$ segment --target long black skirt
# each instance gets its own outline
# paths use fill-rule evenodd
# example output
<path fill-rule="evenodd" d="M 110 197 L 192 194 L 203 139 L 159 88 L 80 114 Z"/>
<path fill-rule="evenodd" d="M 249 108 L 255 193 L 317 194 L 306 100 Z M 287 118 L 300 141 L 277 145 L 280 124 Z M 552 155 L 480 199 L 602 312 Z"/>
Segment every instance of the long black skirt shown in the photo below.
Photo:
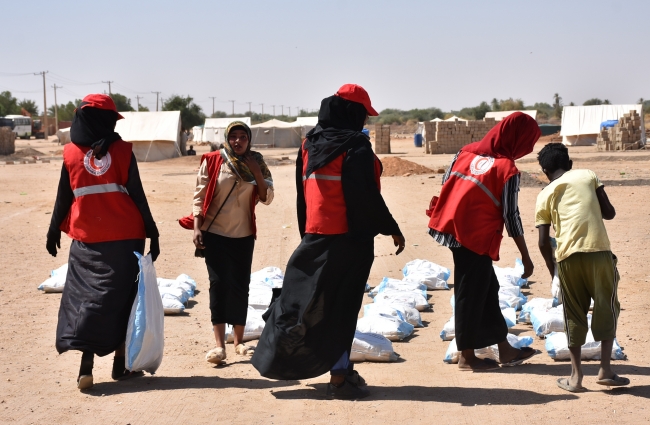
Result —
<path fill-rule="evenodd" d="M 255 241 L 254 235 L 241 238 L 231 238 L 203 231 L 203 241 L 205 246 L 204 255 L 210 282 L 209 292 L 210 298 L 211 321 L 213 325 L 227 323 L 233 325 L 246 325 L 251 270 Z"/>
<path fill-rule="evenodd" d="M 507 338 L 508 328 L 500 309 L 498 296 L 499 288 L 499 283 L 493 268 L 492 259 L 486 255 L 480 255 L 464 247 L 452 248 L 454 262 L 455 331 L 457 350 L 478 349 L 502 342 Z"/>
<path fill-rule="evenodd" d="M 374 259 L 374 239 L 355 240 L 343 235 L 330 236 L 306 234 L 288 262 L 281 296 L 270 308 L 269 317 L 251 362 L 263 377 L 288 380 L 313 378 L 328 372 L 345 352 L 350 352 L 354 336 L 358 314 L 362 303 L 365 287 Z"/>
<path fill-rule="evenodd" d="M 70 249 L 66 281 L 61 300 L 58 321 L 56 340 L 56 350 L 61 353 L 71 350 L 90 351 L 100 356 L 104 356 L 116 350 L 125 341 L 129 317 L 137 291 L 137 282 L 139 270 L 138 261 L 133 251 L 143 253 L 146 241 L 138 239 L 96 243 L 85 243 L 74 240 Z"/>

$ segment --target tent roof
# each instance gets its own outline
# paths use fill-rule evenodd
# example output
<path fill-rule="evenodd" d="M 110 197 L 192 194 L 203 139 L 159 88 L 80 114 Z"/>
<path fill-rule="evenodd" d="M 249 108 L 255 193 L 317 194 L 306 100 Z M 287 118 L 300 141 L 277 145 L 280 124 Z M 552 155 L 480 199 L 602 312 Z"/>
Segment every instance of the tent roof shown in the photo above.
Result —
<path fill-rule="evenodd" d="M 225 128 L 232 122 L 237 121 L 241 121 L 251 127 L 251 117 L 230 117 L 228 118 L 206 118 L 204 126 L 206 128 Z"/>
<path fill-rule="evenodd" d="M 258 124 L 251 126 L 251 128 L 289 128 L 294 127 L 302 125 L 300 124 L 296 125 L 296 123 L 290 123 L 283 121 L 275 119 L 271 119 L 271 120 Z"/>
<path fill-rule="evenodd" d="M 535 120 L 537 115 L 537 110 L 513 110 L 511 111 L 501 111 L 487 112 L 485 116 L 487 118 L 495 118 L 496 121 L 500 121 L 513 113 L 517 112 L 521 112 L 530 116 Z"/>
<path fill-rule="evenodd" d="M 302 125 L 303 126 L 308 125 L 315 126 L 318 122 L 318 118 L 317 116 L 315 117 L 297 117 L 296 122 L 296 124 Z"/>
<path fill-rule="evenodd" d="M 455 115 L 443 121 L 456 121 L 456 120 L 465 122 L 469 120 L 465 119 L 459 117 Z"/>
<path fill-rule="evenodd" d="M 435 118 L 430 121 L 432 122 L 441 122 L 445 120 L 439 118 Z"/>
<path fill-rule="evenodd" d="M 166 141 L 178 143 L 179 139 L 180 123 L 180 111 L 163 111 L 159 112 L 120 112 L 124 116 L 124 120 L 118 120 L 116 126 L 115 131 L 120 134 L 125 141 Z"/>

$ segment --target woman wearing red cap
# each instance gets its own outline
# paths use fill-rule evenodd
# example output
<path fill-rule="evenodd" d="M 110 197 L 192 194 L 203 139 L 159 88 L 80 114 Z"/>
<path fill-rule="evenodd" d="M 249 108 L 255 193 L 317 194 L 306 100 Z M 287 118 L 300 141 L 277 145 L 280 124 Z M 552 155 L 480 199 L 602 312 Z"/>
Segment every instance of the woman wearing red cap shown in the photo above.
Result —
<path fill-rule="evenodd" d="M 438 243 L 451 249 L 454 261 L 455 326 L 457 348 L 461 353 L 459 364 L 461 370 L 482 371 L 498 369 L 498 363 L 488 359 L 480 360 L 474 355 L 474 350 L 498 343 L 500 362 L 503 366 L 514 366 L 533 356 L 537 352 L 527 347 L 518 351 L 507 342 L 507 326 L 500 309 L 498 296 L 499 284 L 491 262 L 498 261 L 504 225 L 509 234 L 514 240 L 521 254 L 524 267 L 523 279 L 529 277 L 533 271 L 533 265 L 527 249 L 518 208 L 519 174 L 514 161 L 530 153 L 541 134 L 537 122 L 528 115 L 518 112 L 507 117 L 489 132 L 483 140 L 466 146 L 457 154 L 443 179 L 443 185 L 439 197 L 434 197 L 426 214 L 430 216 L 429 233 Z"/>
<path fill-rule="evenodd" d="M 364 380 L 353 370 L 349 357 L 366 283 L 374 260 L 374 237 L 379 234 L 392 235 L 399 254 L 403 250 L 405 242 L 398 225 L 390 213 L 380 193 L 379 177 L 381 173 L 381 164 L 373 152 L 368 137 L 361 132 L 368 115 L 377 115 L 365 90 L 358 85 L 344 85 L 337 94 L 322 100 L 317 125 L 307 136 L 298 154 L 296 168 L 297 203 L 299 228 L 302 240 L 287 264 L 281 297 L 269 307 L 267 322 L 251 362 L 263 376 L 274 379 L 308 379 L 330 372 L 331 378 L 327 388 L 327 398 L 358 399 L 368 395 Z"/>
<path fill-rule="evenodd" d="M 159 255 L 158 230 L 151 214 L 139 175 L 138 167 L 130 143 L 124 142 L 114 130 L 117 120 L 123 118 L 117 111 L 111 97 L 96 94 L 86 96 L 75 112 L 71 129 L 71 142 L 64 147 L 63 163 L 55 205 L 47 237 L 46 249 L 53 256 L 57 256 L 62 230 L 73 239 L 70 249 L 67 274 L 59 312 L 56 340 L 57 351 L 79 350 L 83 352 L 77 383 L 78 389 L 87 389 L 93 385 L 92 371 L 95 353 L 101 357 L 115 351 L 112 378 L 116 380 L 143 374 L 131 374 L 126 370 L 124 345 L 128 320 L 137 290 L 138 261 L 133 251 L 144 253 L 145 238 L 150 238 L 151 254 L 154 262 Z"/>

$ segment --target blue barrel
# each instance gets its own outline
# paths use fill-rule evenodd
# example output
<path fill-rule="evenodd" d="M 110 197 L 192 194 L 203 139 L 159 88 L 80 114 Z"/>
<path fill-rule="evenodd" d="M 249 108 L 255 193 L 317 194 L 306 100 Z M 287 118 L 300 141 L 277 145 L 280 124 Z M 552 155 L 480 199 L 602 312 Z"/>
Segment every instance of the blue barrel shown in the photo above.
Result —
<path fill-rule="evenodd" d="M 363 133 L 367 136 L 369 137 L 370 134 L 368 129 L 367 128 L 363 128 L 362 130 L 362 134 Z"/>
<path fill-rule="evenodd" d="M 414 143 L 415 147 L 422 147 L 423 140 L 422 135 L 423 134 L 418 134 L 416 133 L 414 137 Z"/>

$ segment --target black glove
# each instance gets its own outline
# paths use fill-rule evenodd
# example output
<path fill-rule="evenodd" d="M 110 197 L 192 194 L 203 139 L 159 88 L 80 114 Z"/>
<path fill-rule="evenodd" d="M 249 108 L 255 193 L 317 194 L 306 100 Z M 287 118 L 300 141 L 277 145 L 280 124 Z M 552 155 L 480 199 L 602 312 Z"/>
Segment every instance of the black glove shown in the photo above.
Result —
<path fill-rule="evenodd" d="M 50 229 L 47 234 L 46 249 L 53 257 L 57 257 L 57 246 L 60 250 L 61 246 L 60 244 L 61 236 L 61 231 L 57 229 Z"/>
<path fill-rule="evenodd" d="M 149 253 L 152 257 L 152 261 L 155 262 L 158 257 L 160 253 L 159 240 L 158 238 L 151 238 L 150 241 L 150 249 Z"/>

